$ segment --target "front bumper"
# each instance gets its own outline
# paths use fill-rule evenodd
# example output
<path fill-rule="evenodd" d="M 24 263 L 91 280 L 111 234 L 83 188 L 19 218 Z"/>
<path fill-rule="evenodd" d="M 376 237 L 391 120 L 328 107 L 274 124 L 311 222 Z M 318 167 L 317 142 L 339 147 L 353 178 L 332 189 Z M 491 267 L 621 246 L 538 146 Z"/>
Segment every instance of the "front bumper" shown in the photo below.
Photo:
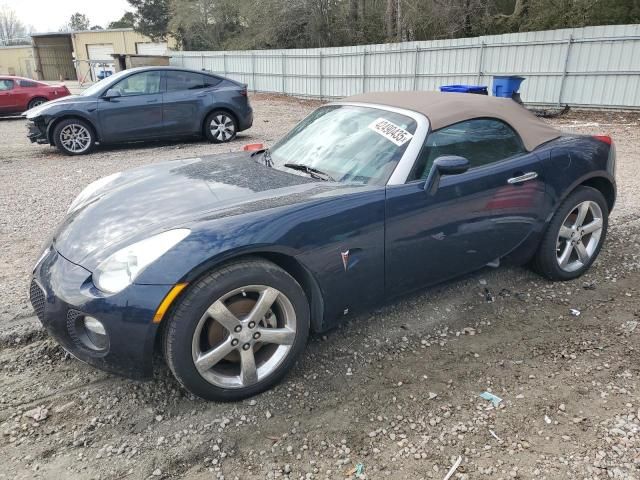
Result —
<path fill-rule="evenodd" d="M 95 288 L 89 271 L 69 261 L 51 248 L 35 268 L 30 288 L 30 299 L 38 318 L 51 336 L 65 349 L 81 360 L 99 369 L 136 379 L 146 379 L 152 376 L 153 349 L 158 326 L 152 322 L 155 311 L 172 286 L 160 285 L 132 285 L 116 295 L 107 296 Z M 109 337 L 109 347 L 103 351 L 90 350 L 80 339 L 77 329 L 77 319 L 85 315 L 94 317 L 102 323 Z"/>
<path fill-rule="evenodd" d="M 27 136 L 32 143 L 44 144 L 48 144 L 49 142 L 47 135 L 47 129 L 45 124 L 41 121 L 37 121 L 27 120 Z"/>

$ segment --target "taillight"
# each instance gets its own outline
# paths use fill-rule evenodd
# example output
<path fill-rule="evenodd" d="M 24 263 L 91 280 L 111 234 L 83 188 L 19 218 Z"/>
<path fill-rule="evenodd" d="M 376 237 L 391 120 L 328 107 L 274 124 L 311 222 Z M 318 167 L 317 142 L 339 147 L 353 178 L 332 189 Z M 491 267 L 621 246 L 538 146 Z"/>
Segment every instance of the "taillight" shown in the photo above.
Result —
<path fill-rule="evenodd" d="M 248 90 L 246 84 L 242 90 L 240 90 L 240 94 L 243 96 L 248 96 Z"/>
<path fill-rule="evenodd" d="M 596 135 L 592 137 L 608 145 L 612 145 L 613 142 L 611 137 L 606 135 Z"/>

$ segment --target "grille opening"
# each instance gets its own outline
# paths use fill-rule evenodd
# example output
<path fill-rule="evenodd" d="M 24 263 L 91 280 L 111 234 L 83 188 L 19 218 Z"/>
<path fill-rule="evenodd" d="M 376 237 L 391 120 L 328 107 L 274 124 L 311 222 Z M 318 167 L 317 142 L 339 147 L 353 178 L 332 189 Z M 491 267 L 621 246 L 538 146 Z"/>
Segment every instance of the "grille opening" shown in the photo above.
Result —
<path fill-rule="evenodd" d="M 43 290 L 34 279 L 30 286 L 30 300 L 36 314 L 38 318 L 41 322 L 44 322 L 44 315 L 46 299 L 46 296 Z"/>

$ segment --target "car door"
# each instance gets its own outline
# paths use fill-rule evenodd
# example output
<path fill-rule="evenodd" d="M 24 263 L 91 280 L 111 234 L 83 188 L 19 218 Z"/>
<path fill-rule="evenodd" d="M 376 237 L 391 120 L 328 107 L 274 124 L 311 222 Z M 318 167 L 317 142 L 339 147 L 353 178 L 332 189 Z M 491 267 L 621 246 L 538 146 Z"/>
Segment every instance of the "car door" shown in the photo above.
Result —
<path fill-rule="evenodd" d="M 163 120 L 166 133 L 170 135 L 193 134 L 200 133 L 202 129 L 202 123 L 205 111 L 205 107 L 211 103 L 212 88 L 216 82 L 213 77 L 194 72 L 176 70 L 165 72 L 166 88 L 163 97 Z"/>
<path fill-rule="evenodd" d="M 17 98 L 15 94 L 15 84 L 14 80 L 10 79 L 0 79 L 0 113 L 4 114 L 13 113 L 17 111 Z"/>
<path fill-rule="evenodd" d="M 491 119 L 475 119 L 450 126 L 429 134 L 408 184 L 387 187 L 385 244 L 386 292 L 391 296 L 475 270 L 511 252 L 533 232 L 544 224 L 544 207 L 545 188 L 541 162 L 535 153 L 526 152 L 517 133 L 502 121 Z M 425 193 L 425 180 L 436 158 L 445 155 L 463 156 L 470 161 L 470 169 L 464 173 L 442 177 L 434 194 Z"/>
<path fill-rule="evenodd" d="M 98 101 L 98 116 L 102 140 L 109 143 L 124 141 L 139 140 L 161 136 L 163 132 L 162 111 L 162 72 L 153 70 L 133 74 L 119 81 L 108 89 Z"/>

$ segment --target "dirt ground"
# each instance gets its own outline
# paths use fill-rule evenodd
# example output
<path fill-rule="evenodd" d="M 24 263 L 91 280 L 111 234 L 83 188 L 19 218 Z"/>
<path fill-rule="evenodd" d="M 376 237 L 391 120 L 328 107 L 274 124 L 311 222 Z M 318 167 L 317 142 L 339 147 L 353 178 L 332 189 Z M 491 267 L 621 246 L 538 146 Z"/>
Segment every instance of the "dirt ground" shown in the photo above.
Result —
<path fill-rule="evenodd" d="M 640 479 L 640 177 L 637 172 L 640 133 L 638 117 L 632 114 L 575 112 L 551 122 L 565 130 L 580 133 L 610 133 L 617 143 L 619 195 L 604 250 L 588 274 L 575 282 L 551 283 L 520 267 L 491 268 L 421 293 L 354 319 L 325 335 L 312 338 L 299 364 L 277 388 L 249 400 L 233 404 L 206 403 L 183 392 L 160 361 L 153 382 L 137 383 L 97 371 L 68 356 L 41 332 L 25 297 L 31 264 L 73 197 L 90 181 L 119 170 L 159 160 L 225 151 L 256 141 L 272 142 L 315 107 L 315 103 L 261 96 L 252 98 L 257 120 L 255 127 L 230 145 L 214 146 L 204 142 L 137 145 L 129 148 L 100 149 L 88 157 L 67 158 L 47 147 L 28 144 L 22 120 L 0 120 L 0 299 L 0 479 L 35 478 L 114 479 L 118 478 L 335 479 L 443 479 L 459 457 L 462 462 L 451 479 Z M 487 390 L 503 399 L 497 406 L 479 396 Z"/>

